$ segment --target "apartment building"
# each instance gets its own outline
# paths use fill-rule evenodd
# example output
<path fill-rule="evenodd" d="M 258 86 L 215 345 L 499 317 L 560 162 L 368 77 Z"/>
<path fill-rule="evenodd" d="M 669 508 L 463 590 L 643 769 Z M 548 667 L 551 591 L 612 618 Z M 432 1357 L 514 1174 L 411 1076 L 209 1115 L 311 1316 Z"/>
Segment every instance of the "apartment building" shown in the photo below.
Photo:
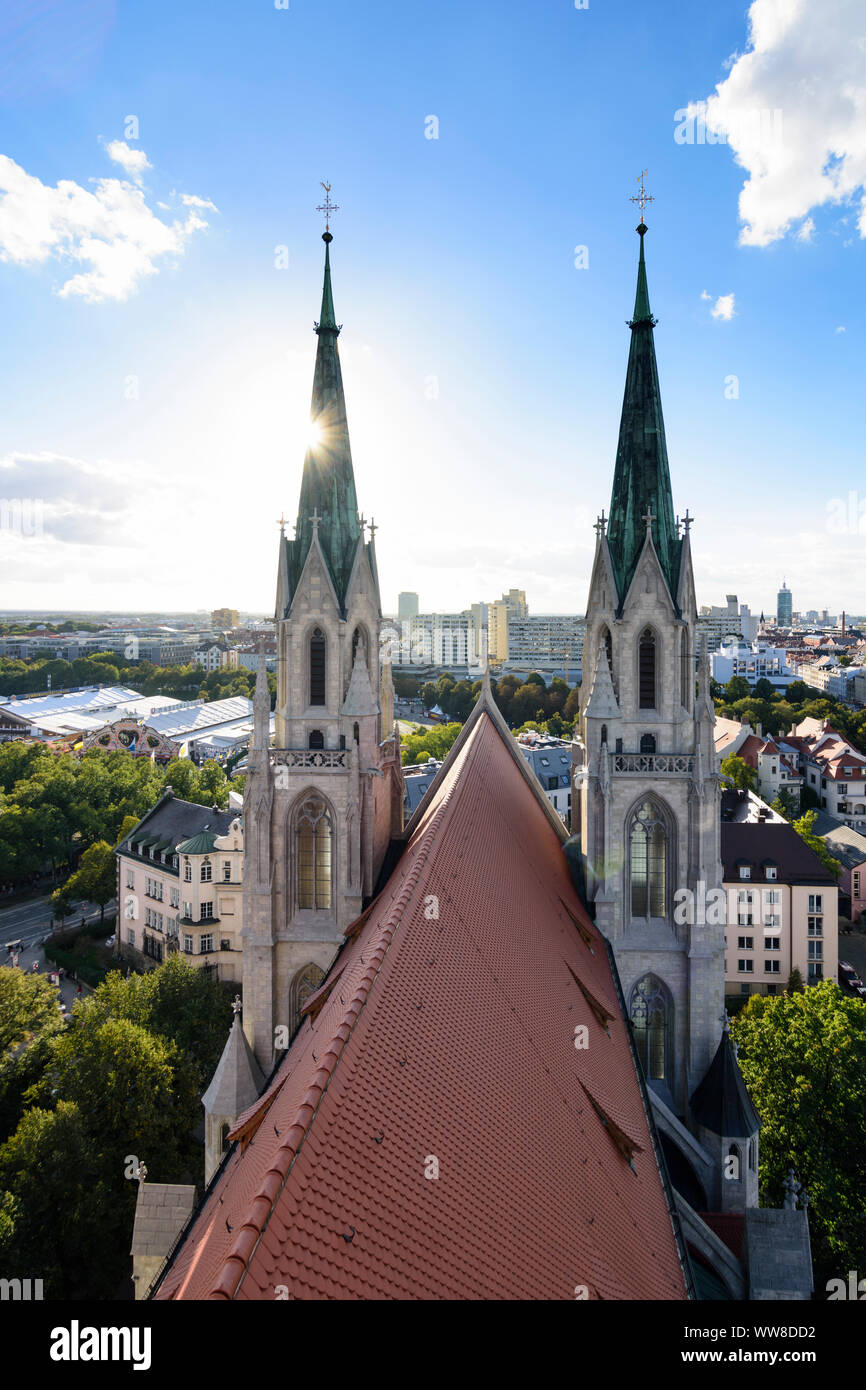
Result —
<path fill-rule="evenodd" d="M 725 791 L 722 798 L 721 851 L 726 899 L 726 994 L 783 993 L 792 969 L 798 968 L 805 984 L 813 985 L 838 976 L 838 887 L 835 879 L 792 827 L 751 792 Z"/>
<path fill-rule="evenodd" d="M 167 787 L 162 798 L 116 849 L 120 911 L 115 950 L 119 958 L 131 961 L 139 968 L 163 961 L 170 953 L 179 952 L 195 967 L 216 971 L 221 979 L 241 981 L 242 881 L 243 836 L 239 807 L 224 811 L 180 800 Z"/>

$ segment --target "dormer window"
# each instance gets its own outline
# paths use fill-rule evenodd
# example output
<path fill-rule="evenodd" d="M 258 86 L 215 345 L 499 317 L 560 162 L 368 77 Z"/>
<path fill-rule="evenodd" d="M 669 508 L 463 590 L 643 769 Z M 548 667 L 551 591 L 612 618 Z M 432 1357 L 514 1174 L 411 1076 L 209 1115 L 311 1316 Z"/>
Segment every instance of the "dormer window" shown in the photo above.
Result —
<path fill-rule="evenodd" d="M 751 876 L 751 867 L 748 865 L 739 865 L 739 877 L 741 881 L 750 880 Z"/>
<path fill-rule="evenodd" d="M 777 866 L 773 865 L 765 865 L 765 876 L 768 881 L 773 881 L 777 880 L 778 873 Z"/>

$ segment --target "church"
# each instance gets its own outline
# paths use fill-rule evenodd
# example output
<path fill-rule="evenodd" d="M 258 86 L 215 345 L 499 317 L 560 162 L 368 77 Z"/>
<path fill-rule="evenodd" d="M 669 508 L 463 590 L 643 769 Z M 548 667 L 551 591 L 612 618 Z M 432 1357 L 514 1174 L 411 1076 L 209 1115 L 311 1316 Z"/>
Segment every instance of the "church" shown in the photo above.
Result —
<path fill-rule="evenodd" d="M 304 460 L 295 536 L 280 533 L 276 602 L 278 681 L 274 746 L 263 657 L 255 690 L 255 728 L 244 795 L 243 998 L 212 1084 L 205 1095 L 206 1190 L 148 1292 L 157 1299 L 808 1299 L 812 1280 L 807 1214 L 793 1177 L 783 1210 L 758 1207 L 759 1118 L 743 1085 L 724 1010 L 725 927 L 680 918 L 674 894 L 720 887 L 720 792 L 706 651 L 698 651 L 690 517 L 674 513 L 647 278 L 642 192 L 636 296 L 609 516 L 599 518 L 587 610 L 583 682 L 573 750 L 572 829 L 566 830 L 516 746 L 486 675 L 473 711 L 414 815 L 403 825 L 403 788 L 390 668 L 380 653 L 381 608 L 373 529 L 358 511 L 331 281 L 329 223 L 310 416 L 316 433 Z"/>

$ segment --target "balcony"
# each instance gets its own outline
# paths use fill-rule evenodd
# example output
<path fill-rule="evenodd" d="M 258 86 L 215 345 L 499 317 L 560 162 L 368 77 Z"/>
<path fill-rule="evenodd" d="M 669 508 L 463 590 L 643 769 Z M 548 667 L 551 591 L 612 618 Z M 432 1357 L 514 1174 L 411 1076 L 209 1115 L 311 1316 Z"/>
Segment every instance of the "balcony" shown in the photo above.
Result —
<path fill-rule="evenodd" d="M 656 753 L 615 753 L 612 758 L 612 770 L 614 776 L 637 776 L 647 774 L 666 776 L 675 776 L 690 775 L 694 772 L 695 756 L 690 754 Z"/>

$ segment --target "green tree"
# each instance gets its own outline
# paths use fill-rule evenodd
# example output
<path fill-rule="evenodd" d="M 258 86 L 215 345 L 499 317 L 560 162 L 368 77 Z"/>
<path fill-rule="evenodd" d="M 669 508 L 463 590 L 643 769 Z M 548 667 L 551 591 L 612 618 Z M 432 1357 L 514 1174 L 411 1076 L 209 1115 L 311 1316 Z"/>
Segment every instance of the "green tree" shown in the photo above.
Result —
<path fill-rule="evenodd" d="M 40 1036 L 58 1032 L 62 1026 L 56 990 L 46 977 L 10 968 L 0 968 L 0 1060 L 11 1050 Z"/>
<path fill-rule="evenodd" d="M 726 701 L 733 703 L 738 700 L 750 697 L 751 691 L 748 680 L 744 676 L 734 675 L 727 683 L 724 688 Z"/>
<path fill-rule="evenodd" d="M 813 851 L 827 870 L 838 880 L 842 867 L 839 861 L 833 857 L 823 839 L 814 833 L 814 827 L 817 816 L 817 810 L 808 810 L 798 819 L 793 822 L 793 828 Z"/>
<path fill-rule="evenodd" d="M 14 1134 L 0 1148 L 0 1231 L 0 1266 L 13 1277 L 43 1277 L 46 1295 L 52 1299 L 113 1298 L 123 1274 L 135 1200 L 134 1183 L 110 1195 L 101 1173 L 99 1158 L 94 1149 L 92 1136 L 77 1105 L 60 1100 L 55 1109 L 34 1108 L 25 1113 Z M 117 1238 L 118 1225 L 123 1234 L 122 1244 Z"/>
<path fill-rule="evenodd" d="M 772 683 L 766 678 L 762 676 L 755 684 L 753 693 L 758 699 L 766 701 L 771 701 L 775 698 L 776 692 Z"/>
<path fill-rule="evenodd" d="M 844 997 L 836 985 L 829 981 L 802 991 L 778 996 L 753 995 L 732 1022 L 731 1033 L 739 1049 L 739 1064 L 752 1099 L 761 1118 L 760 1179 L 762 1205 L 782 1206 L 786 1173 L 791 1166 L 809 1194 L 809 1222 L 817 1289 L 830 1277 L 847 1277 L 847 1270 L 866 1266 L 866 1149 L 851 1138 L 866 1131 L 866 1004 Z"/>
<path fill-rule="evenodd" d="M 792 705 L 800 705 L 810 698 L 813 692 L 802 680 L 798 679 L 790 683 L 785 692 L 785 697 Z"/>
<path fill-rule="evenodd" d="M 63 889 L 65 900 L 79 898 L 86 902 L 95 902 L 100 908 L 100 921 L 104 922 L 105 906 L 116 894 L 116 861 L 113 849 L 106 841 L 100 840 L 84 851 L 78 868 L 67 881 Z"/>
<path fill-rule="evenodd" d="M 754 789 L 757 778 L 757 771 L 736 754 L 730 754 L 722 760 L 720 768 L 722 776 L 730 778 L 735 788 L 747 790 Z"/>
<path fill-rule="evenodd" d="M 801 973 L 798 967 L 794 966 L 789 974 L 788 981 L 786 987 L 786 993 L 792 995 L 803 992 L 805 987 Z"/>

